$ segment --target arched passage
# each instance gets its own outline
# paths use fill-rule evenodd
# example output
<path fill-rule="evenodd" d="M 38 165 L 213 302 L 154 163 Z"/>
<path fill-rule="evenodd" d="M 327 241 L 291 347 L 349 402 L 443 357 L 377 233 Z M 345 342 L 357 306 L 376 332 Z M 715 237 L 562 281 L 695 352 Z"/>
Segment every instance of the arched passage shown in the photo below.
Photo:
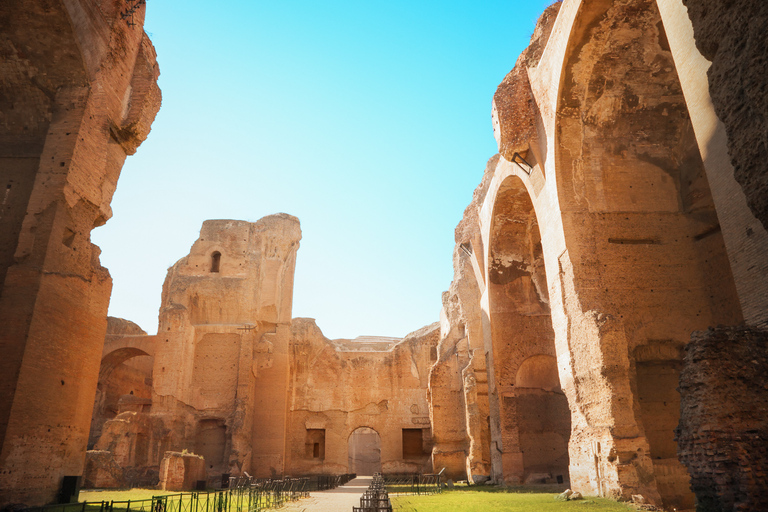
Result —
<path fill-rule="evenodd" d="M 121 407 L 121 399 L 127 395 L 134 403 L 128 405 L 136 410 L 145 408 L 151 398 L 151 387 L 152 369 L 154 360 L 152 347 L 145 342 L 145 337 L 136 337 L 122 338 L 116 341 L 110 340 L 112 345 L 119 345 L 104 355 L 101 362 L 90 428 L 88 446 L 92 450 L 102 433 L 105 422 L 115 417 Z M 137 346 L 124 346 L 131 343 L 138 340 Z"/>
<path fill-rule="evenodd" d="M 120 365 L 126 361 L 135 357 L 146 356 L 151 356 L 147 352 L 142 349 L 133 347 L 123 347 L 115 350 L 104 356 L 101 362 L 99 373 L 99 384 L 101 385 L 107 381 L 114 370 Z"/>
<path fill-rule="evenodd" d="M 659 494 L 665 507 L 693 508 L 687 473 L 677 460 L 673 436 L 679 413 L 676 389 L 681 353 L 692 332 L 713 325 L 738 323 L 742 318 L 717 215 L 664 29 L 654 0 L 596 1 L 582 2 L 566 52 L 557 114 L 556 151 L 558 197 L 563 217 L 567 262 L 572 265 L 573 294 L 565 300 L 577 396 L 591 397 L 579 403 L 586 423 L 575 433 L 580 441 L 571 447 L 571 475 L 576 481 L 574 488 L 596 493 L 641 494 L 654 501 Z"/>
<path fill-rule="evenodd" d="M 353 431 L 348 438 L 348 472 L 360 475 L 370 475 L 381 472 L 381 440 L 377 431 L 368 427 L 360 427 Z"/>
<path fill-rule="evenodd" d="M 489 243 L 488 283 L 490 322 L 493 351 L 493 368 L 499 407 L 499 426 L 502 449 L 502 468 L 504 481 L 511 483 L 568 482 L 568 457 L 567 446 L 570 429 L 570 413 L 566 399 L 560 388 L 555 355 L 555 347 L 541 237 L 537 217 L 529 194 L 520 177 L 510 175 L 502 182 L 495 197 Z"/>

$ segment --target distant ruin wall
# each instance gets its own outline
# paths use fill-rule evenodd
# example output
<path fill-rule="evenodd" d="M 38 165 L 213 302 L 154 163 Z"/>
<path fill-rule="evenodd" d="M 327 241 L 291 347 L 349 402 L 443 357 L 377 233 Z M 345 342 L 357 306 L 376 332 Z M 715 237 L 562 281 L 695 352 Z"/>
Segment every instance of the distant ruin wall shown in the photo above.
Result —
<path fill-rule="evenodd" d="M 681 418 L 677 433 L 678 455 L 690 472 L 692 487 L 697 496 L 700 512 L 717 511 L 768 510 L 768 387 L 765 382 L 768 371 L 768 332 L 742 327 L 719 327 L 694 333 L 691 342 L 686 348 L 685 365 L 680 378 Z"/>

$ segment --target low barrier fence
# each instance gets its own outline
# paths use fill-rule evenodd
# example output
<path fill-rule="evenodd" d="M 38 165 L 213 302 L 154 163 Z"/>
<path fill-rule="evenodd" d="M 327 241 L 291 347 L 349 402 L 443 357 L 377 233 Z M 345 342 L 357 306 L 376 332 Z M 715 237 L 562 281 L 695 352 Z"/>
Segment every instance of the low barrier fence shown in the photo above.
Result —
<path fill-rule="evenodd" d="M 191 492 L 154 496 L 152 498 L 137 500 L 86 502 L 50 505 L 26 509 L 21 512 L 257 512 L 277 508 L 290 501 L 309 496 L 309 492 L 334 488 L 351 480 L 355 475 L 317 475 L 312 477 L 275 479 L 257 479 L 250 477 L 230 478 L 230 488 L 226 489 Z"/>
<path fill-rule="evenodd" d="M 398 495 L 412 495 L 433 494 L 440 493 L 442 489 L 440 474 L 405 474 L 399 475 L 395 474 L 383 475 L 384 484 L 388 493 Z"/>
<path fill-rule="evenodd" d="M 360 499 L 360 507 L 353 506 L 353 512 L 393 512 L 393 508 L 385 485 L 385 481 L 381 474 L 377 473 L 373 476 L 372 482 L 368 488 Z"/>

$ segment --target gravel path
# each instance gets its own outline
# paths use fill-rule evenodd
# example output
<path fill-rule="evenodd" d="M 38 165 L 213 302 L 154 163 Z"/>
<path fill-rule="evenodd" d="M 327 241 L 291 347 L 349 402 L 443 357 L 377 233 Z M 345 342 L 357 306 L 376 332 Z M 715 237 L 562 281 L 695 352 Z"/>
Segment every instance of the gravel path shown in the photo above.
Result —
<path fill-rule="evenodd" d="M 372 482 L 372 476 L 355 478 L 346 484 L 335 489 L 324 491 L 312 492 L 309 497 L 287 505 L 279 510 L 281 512 L 352 512 L 352 506 L 360 506 L 359 499 Z"/>

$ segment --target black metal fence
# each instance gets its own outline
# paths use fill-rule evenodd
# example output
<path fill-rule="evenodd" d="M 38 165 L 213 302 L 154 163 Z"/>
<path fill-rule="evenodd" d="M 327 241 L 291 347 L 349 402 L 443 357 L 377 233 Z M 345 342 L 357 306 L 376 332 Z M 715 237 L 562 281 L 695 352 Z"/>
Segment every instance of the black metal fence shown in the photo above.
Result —
<path fill-rule="evenodd" d="M 22 512 L 255 512 L 277 508 L 290 501 L 309 496 L 310 491 L 331 489 L 346 483 L 356 476 L 348 474 L 339 476 L 323 475 L 299 478 L 269 479 L 257 479 L 250 477 L 230 478 L 228 489 L 181 493 L 157 496 L 148 499 L 138 500 L 86 502 L 51 505 L 26 509 Z"/>
<path fill-rule="evenodd" d="M 353 512 L 393 512 L 393 508 L 386 489 L 384 478 L 377 472 L 373 477 L 372 482 L 368 488 L 360 499 L 360 507 L 353 506 Z"/>
<path fill-rule="evenodd" d="M 440 493 L 442 489 L 440 474 L 391 474 L 383 476 L 384 483 L 387 491 L 391 494 L 402 495 L 412 495 L 433 494 Z"/>

